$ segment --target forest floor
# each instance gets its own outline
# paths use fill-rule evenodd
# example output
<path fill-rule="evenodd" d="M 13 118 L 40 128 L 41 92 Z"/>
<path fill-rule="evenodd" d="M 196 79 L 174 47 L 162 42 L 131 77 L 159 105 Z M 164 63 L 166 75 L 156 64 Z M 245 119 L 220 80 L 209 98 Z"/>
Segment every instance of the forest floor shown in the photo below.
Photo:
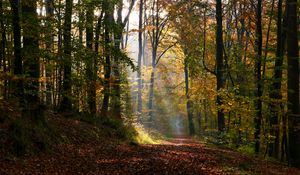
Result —
<path fill-rule="evenodd" d="M 182 174 L 186 175 L 193 174 L 270 174 L 286 174 L 291 175 L 296 174 L 300 174 L 299 170 L 285 166 L 279 163 L 267 161 L 256 157 L 244 155 L 235 151 L 205 144 L 188 138 L 176 138 L 165 141 L 159 144 L 132 145 L 120 142 L 110 138 L 109 133 L 102 134 L 92 125 L 72 119 L 65 119 L 55 118 L 50 121 L 55 124 L 66 139 L 66 142 L 57 144 L 50 152 L 43 152 L 29 156 L 17 157 L 5 155 L 5 153 L 0 151 L 0 175 L 13 174 L 47 174 L 51 175 L 58 174 L 95 174 L 99 175 L 104 174 L 110 175 L 119 174 L 139 174 L 143 175 L 148 174 Z"/>

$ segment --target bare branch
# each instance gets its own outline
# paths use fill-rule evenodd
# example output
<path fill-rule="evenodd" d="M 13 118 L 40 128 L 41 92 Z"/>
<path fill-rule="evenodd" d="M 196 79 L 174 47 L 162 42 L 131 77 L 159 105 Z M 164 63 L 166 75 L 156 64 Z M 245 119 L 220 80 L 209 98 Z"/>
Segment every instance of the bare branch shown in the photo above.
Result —
<path fill-rule="evenodd" d="M 157 58 L 157 60 L 155 64 L 156 66 L 158 64 L 162 56 L 170 49 L 175 46 L 178 42 L 176 42 L 173 44 L 168 46 Z"/>
<path fill-rule="evenodd" d="M 129 7 L 128 12 L 125 18 L 124 17 L 124 21 L 122 23 L 122 27 L 124 28 L 129 20 L 129 17 L 133 8 L 134 4 L 135 4 L 136 0 L 132 0 Z"/>

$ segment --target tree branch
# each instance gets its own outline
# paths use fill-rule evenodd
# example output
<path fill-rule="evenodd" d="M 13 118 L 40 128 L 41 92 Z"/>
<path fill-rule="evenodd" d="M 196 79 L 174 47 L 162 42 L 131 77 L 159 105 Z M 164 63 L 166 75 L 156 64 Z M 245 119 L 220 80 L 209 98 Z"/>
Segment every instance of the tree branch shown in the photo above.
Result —
<path fill-rule="evenodd" d="M 124 17 L 124 21 L 122 23 L 122 27 L 124 28 L 129 20 L 129 17 L 133 8 L 134 4 L 135 4 L 136 0 L 132 0 L 129 7 L 128 12 L 125 18 Z"/>
<path fill-rule="evenodd" d="M 156 66 L 159 62 L 159 61 L 164 54 L 170 49 L 175 46 L 178 42 L 176 42 L 173 44 L 168 46 L 157 58 L 157 60 L 155 64 Z"/>
<path fill-rule="evenodd" d="M 203 66 L 206 71 L 216 76 L 216 74 L 217 76 L 216 71 L 214 71 L 208 68 L 205 63 L 205 59 L 202 59 Z"/>

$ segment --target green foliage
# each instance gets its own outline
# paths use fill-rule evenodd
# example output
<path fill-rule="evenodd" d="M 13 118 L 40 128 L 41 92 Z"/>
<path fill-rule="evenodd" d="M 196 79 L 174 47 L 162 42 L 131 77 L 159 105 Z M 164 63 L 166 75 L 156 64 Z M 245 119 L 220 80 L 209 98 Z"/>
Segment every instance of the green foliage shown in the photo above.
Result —
<path fill-rule="evenodd" d="M 111 135 L 115 137 L 124 141 L 131 142 L 135 142 L 135 138 L 137 135 L 137 133 L 135 127 L 129 122 L 125 122 L 121 120 L 115 119 L 114 119 L 110 116 L 104 116 L 106 117 L 100 116 L 96 116 L 96 117 L 87 112 L 81 112 L 77 114 L 74 119 L 76 119 L 96 126 L 100 126 L 106 131 L 104 132 L 111 133 L 108 135 Z"/>
<path fill-rule="evenodd" d="M 239 152 L 251 155 L 254 155 L 255 153 L 254 147 L 253 144 L 249 144 L 247 145 L 242 145 L 237 149 Z"/>
<path fill-rule="evenodd" d="M 228 140 L 226 139 L 226 135 L 225 133 L 221 133 L 216 129 L 210 129 L 212 130 L 208 130 L 204 133 L 203 134 L 204 140 L 208 143 L 210 143 L 214 145 L 222 146 L 226 146 L 228 144 Z"/>
<path fill-rule="evenodd" d="M 127 141 L 131 142 L 136 134 L 136 132 L 132 125 L 126 125 L 121 121 L 109 118 L 104 118 L 106 119 L 102 120 L 101 121 L 103 125 L 108 127 L 114 130 L 117 137 L 125 141 Z"/>

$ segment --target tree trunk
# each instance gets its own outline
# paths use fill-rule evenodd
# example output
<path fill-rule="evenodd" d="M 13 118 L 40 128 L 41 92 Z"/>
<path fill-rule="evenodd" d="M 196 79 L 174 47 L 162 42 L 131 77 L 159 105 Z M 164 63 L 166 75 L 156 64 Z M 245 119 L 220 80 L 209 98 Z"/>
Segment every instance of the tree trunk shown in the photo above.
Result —
<path fill-rule="evenodd" d="M 144 0 L 140 0 L 139 13 L 139 26 L 138 41 L 139 45 L 138 56 L 138 69 L 139 69 L 137 73 L 138 85 L 137 103 L 137 110 L 139 116 L 142 112 L 142 83 L 141 68 L 142 64 L 143 48 L 143 40 L 142 42 L 143 35 L 142 37 L 143 31 L 143 14 Z"/>
<path fill-rule="evenodd" d="M 62 55 L 63 57 L 62 40 L 63 31 L 62 22 L 62 16 L 61 9 L 63 8 L 62 6 L 62 2 L 60 1 L 58 1 L 58 5 L 57 10 L 58 11 L 57 15 L 58 21 L 57 19 L 58 27 L 57 40 L 58 38 L 57 45 L 57 50 L 58 56 L 55 61 L 56 62 L 55 67 L 55 79 L 53 80 L 53 84 L 55 84 L 55 87 L 53 89 L 53 96 L 55 107 L 53 108 L 57 111 L 59 111 L 60 106 L 61 102 L 62 86 L 62 72 L 63 68 Z"/>
<path fill-rule="evenodd" d="M 159 43 L 159 34 L 161 29 L 160 29 L 159 6 L 159 0 L 154 0 L 151 7 L 151 13 L 152 11 L 151 18 L 151 25 L 155 26 L 156 27 L 151 30 L 151 36 L 150 34 L 151 39 L 152 53 L 152 69 L 150 81 L 149 100 L 148 104 L 149 114 L 149 121 L 153 123 L 154 113 L 153 109 L 154 91 L 155 76 L 157 57 L 157 51 Z"/>
<path fill-rule="evenodd" d="M 282 85 L 282 68 L 283 62 L 284 44 L 285 36 L 283 36 L 284 34 L 282 30 L 282 0 L 278 0 L 277 29 L 277 42 L 276 57 L 273 78 L 272 88 L 269 96 L 273 101 L 270 106 L 270 125 L 271 129 L 270 134 L 275 137 L 275 141 L 269 144 L 269 156 L 273 157 L 278 158 L 279 150 L 279 116 L 283 114 L 283 105 L 281 101 L 282 99 L 281 87 Z"/>
<path fill-rule="evenodd" d="M 13 13 L 13 25 L 14 45 L 14 63 L 13 61 L 14 69 L 14 75 L 18 77 L 14 83 L 13 81 L 13 95 L 18 98 L 21 106 L 24 105 L 23 96 L 24 96 L 23 81 L 21 77 L 21 76 L 23 73 L 23 66 L 21 54 L 21 36 L 20 17 L 20 4 L 19 0 L 10 0 L 11 5 Z M 5 65 L 4 65 L 5 67 L 7 66 Z"/>
<path fill-rule="evenodd" d="M 88 87 L 88 99 L 89 111 L 91 115 L 95 116 L 96 114 L 96 77 L 94 67 L 95 61 L 95 57 L 93 47 L 93 25 L 94 11 L 93 4 L 89 3 L 87 5 L 88 7 L 86 13 L 86 40 L 87 48 L 88 48 L 90 52 L 89 56 L 89 60 L 87 60 L 87 62 L 86 67 L 87 65 L 86 73 L 89 86 Z"/>
<path fill-rule="evenodd" d="M 1 39 L 0 46 L 1 44 L 0 55 L 0 69 L 2 69 L 6 74 L 6 69 L 5 71 L 6 65 L 6 53 L 5 49 L 6 45 L 6 29 L 4 23 L 4 14 L 3 5 L 3 1 L 1 0 L 0 3 L 0 15 Z M 2 90 L 2 86 L 1 85 L 0 92 L 0 97 L 6 98 L 6 94 L 5 87 Z M 6 79 L 0 81 L 3 82 L 3 86 L 5 86 L 7 81 Z"/>
<path fill-rule="evenodd" d="M 3 10 L 3 0 L 0 0 L 0 23 L 1 27 L 0 25 L 1 29 L 0 31 L 1 33 L 1 42 L 0 57 L 0 69 L 2 69 L 2 65 L 4 65 L 4 57 L 3 59 L 4 54 L 4 50 L 2 46 L 3 38 L 4 40 L 3 35 L 3 33 L 5 33 L 4 23 L 3 19 L 4 21 Z"/>
<path fill-rule="evenodd" d="M 261 19 L 262 19 L 261 15 L 262 11 L 262 7 L 261 0 L 257 0 L 256 15 L 256 37 L 255 41 L 256 47 L 256 55 L 255 64 L 256 84 L 256 93 L 255 91 L 256 97 L 255 103 L 256 115 L 254 120 L 255 126 L 255 131 L 254 135 L 255 139 L 255 152 L 259 154 L 260 144 L 260 135 L 261 129 L 262 109 L 262 100 L 261 102 L 262 90 L 261 71 L 262 48 L 262 23 Z"/>
<path fill-rule="evenodd" d="M 46 43 L 46 47 L 48 50 L 48 52 L 52 52 L 53 42 L 53 32 L 52 25 L 54 13 L 54 4 L 53 0 L 46 0 L 46 8 L 47 22 L 47 26 L 49 31 L 50 32 L 45 35 L 47 36 Z M 52 81 L 51 80 L 51 76 L 53 73 L 52 68 L 47 68 L 47 66 L 46 64 L 46 80 L 47 78 L 46 85 L 46 104 L 49 105 L 53 105 L 51 93 L 53 93 L 52 89 L 53 85 Z M 50 60 L 47 60 L 46 63 L 47 64 L 51 64 Z"/>
<path fill-rule="evenodd" d="M 72 18 L 72 14 L 73 0 L 66 0 L 65 9 L 65 15 L 64 28 L 63 35 L 64 41 L 63 39 L 64 47 L 64 53 L 63 58 L 64 58 L 63 62 L 64 68 L 63 73 L 64 71 L 64 77 L 63 81 L 62 94 L 63 98 L 60 107 L 60 111 L 67 113 L 69 115 L 72 111 L 72 103 L 71 76 L 71 71 L 72 59 L 71 54 L 72 50 L 71 41 L 71 34 Z"/>
<path fill-rule="evenodd" d="M 188 68 L 187 57 L 184 62 L 185 81 L 186 101 L 187 99 L 186 106 L 188 116 L 189 130 L 190 135 L 194 135 L 195 134 L 195 130 L 193 120 L 192 102 L 190 98 L 189 91 L 189 72 Z"/>
<path fill-rule="evenodd" d="M 113 74 L 113 84 L 112 88 L 113 92 L 112 100 L 113 106 L 113 116 L 117 119 L 121 119 L 121 90 L 120 86 L 121 82 L 120 63 L 120 55 L 116 54 L 114 54 L 113 57 L 113 68 L 112 66 Z M 122 33 L 124 28 L 122 21 L 122 16 L 123 2 L 124 1 L 120 0 L 117 3 L 117 25 L 114 31 L 114 48 L 116 51 L 120 51 L 122 49 L 120 49 L 122 37 Z"/>
<path fill-rule="evenodd" d="M 299 58 L 298 33 L 298 26 L 297 19 L 298 21 L 297 12 L 298 7 L 297 4 L 297 0 L 287 0 L 287 45 L 288 67 L 288 117 L 289 139 L 289 150 L 290 162 L 292 166 L 300 168 L 300 125 L 299 104 Z"/>
<path fill-rule="evenodd" d="M 30 117 L 33 121 L 37 122 L 40 121 L 44 122 L 43 113 L 42 109 L 39 103 L 39 84 L 40 70 L 39 53 L 40 55 L 39 48 L 39 24 L 36 10 L 37 6 L 37 0 L 29 0 L 22 3 L 23 27 L 23 46 L 24 66 L 24 70 L 26 73 L 26 80 L 24 84 L 25 94 L 25 113 L 26 117 Z"/>
<path fill-rule="evenodd" d="M 100 40 L 100 34 L 102 26 L 102 21 L 104 12 L 102 10 L 101 13 L 97 20 L 97 24 L 95 32 L 95 52 L 98 57 L 99 52 L 100 42 L 99 38 Z M 97 66 L 97 63 L 96 64 Z"/>
<path fill-rule="evenodd" d="M 104 19 L 104 25 L 105 29 L 104 36 L 105 40 L 104 53 L 105 57 L 104 74 L 104 91 L 103 89 L 104 96 L 102 104 L 101 113 L 102 116 L 106 117 L 108 113 L 109 104 L 110 98 L 110 85 L 111 67 L 110 54 L 111 54 L 109 45 L 111 41 L 110 40 L 110 35 L 111 31 L 110 24 L 113 20 L 113 9 L 110 4 L 106 2 L 107 3 L 104 3 L 105 14 Z"/>
<path fill-rule="evenodd" d="M 149 99 L 148 105 L 149 113 L 149 117 L 150 117 L 149 119 L 151 123 L 153 120 L 154 111 L 153 106 L 154 95 L 154 91 L 155 75 L 155 71 L 156 67 L 155 63 L 156 57 L 156 52 L 154 49 L 152 52 L 152 69 L 150 81 Z"/>
<path fill-rule="evenodd" d="M 223 41 L 222 22 L 222 4 L 221 0 L 216 0 L 216 18 L 217 22 L 216 39 L 216 54 L 217 74 L 217 89 L 218 93 L 221 89 L 223 89 L 225 85 L 224 74 L 224 69 L 223 50 Z M 224 113 L 222 109 L 218 109 L 218 129 L 220 132 L 224 132 L 225 130 L 225 122 Z M 220 95 L 217 95 L 217 105 L 220 107 L 223 103 Z"/>

